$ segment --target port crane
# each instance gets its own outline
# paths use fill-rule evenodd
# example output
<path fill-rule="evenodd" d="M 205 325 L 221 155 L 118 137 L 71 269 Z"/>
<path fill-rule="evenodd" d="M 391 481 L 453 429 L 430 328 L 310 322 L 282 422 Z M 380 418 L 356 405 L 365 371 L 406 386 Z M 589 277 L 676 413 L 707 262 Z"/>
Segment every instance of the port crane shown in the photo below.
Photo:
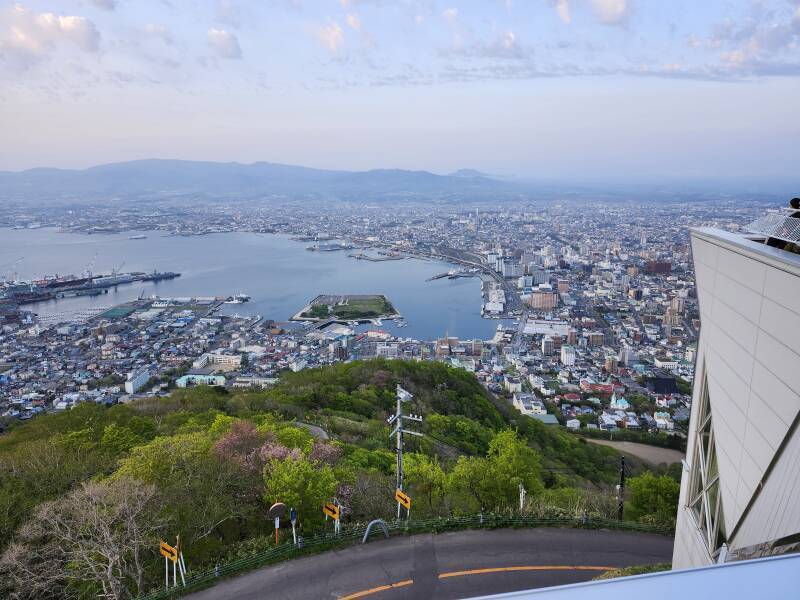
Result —
<path fill-rule="evenodd" d="M 5 283 L 9 282 L 9 276 L 11 276 L 10 281 L 12 282 L 17 280 L 17 268 L 24 258 L 25 257 L 20 257 L 15 260 L 0 266 L 0 270 L 2 270 L 2 282 Z"/>
<path fill-rule="evenodd" d="M 87 279 L 91 279 L 93 275 L 92 270 L 94 267 L 96 260 L 98 256 L 98 252 L 95 253 L 87 265 L 84 271 L 84 274 Z"/>

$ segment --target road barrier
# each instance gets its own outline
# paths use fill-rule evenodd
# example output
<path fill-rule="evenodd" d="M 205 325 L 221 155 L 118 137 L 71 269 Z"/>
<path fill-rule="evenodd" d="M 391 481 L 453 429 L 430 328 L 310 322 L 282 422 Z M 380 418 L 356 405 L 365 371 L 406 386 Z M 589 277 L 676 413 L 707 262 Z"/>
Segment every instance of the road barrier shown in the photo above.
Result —
<path fill-rule="evenodd" d="M 244 573 L 259 567 L 301 556 L 358 543 L 367 531 L 368 526 L 364 524 L 355 524 L 350 526 L 343 526 L 340 534 L 327 533 L 301 538 L 297 546 L 290 542 L 270 547 L 246 557 L 237 559 L 202 572 L 187 571 L 186 586 L 155 590 L 144 596 L 139 600 L 160 600 L 179 596 L 211 586 L 221 579 Z M 402 535 L 476 529 L 556 527 L 594 529 L 607 529 L 667 535 L 674 535 L 674 528 L 592 517 L 545 517 L 486 514 L 461 517 L 434 518 L 422 520 L 388 522 L 386 526 L 390 535 Z"/>

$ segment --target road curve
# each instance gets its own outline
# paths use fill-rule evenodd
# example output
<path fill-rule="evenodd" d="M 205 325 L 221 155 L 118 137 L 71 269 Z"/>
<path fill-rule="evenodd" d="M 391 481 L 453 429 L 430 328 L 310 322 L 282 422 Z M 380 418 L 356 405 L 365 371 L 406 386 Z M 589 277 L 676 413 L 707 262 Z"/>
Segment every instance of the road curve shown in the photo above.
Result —
<path fill-rule="evenodd" d="M 187 596 L 193 600 L 229 599 L 234 600 L 278 599 L 282 600 L 347 599 L 367 598 L 375 600 L 426 599 L 454 599 L 585 581 L 598 575 L 608 568 L 671 561 L 673 539 L 664 536 L 603 530 L 559 529 L 538 528 L 468 531 L 379 539 L 365 544 L 290 561 L 220 582 L 215 587 Z"/>

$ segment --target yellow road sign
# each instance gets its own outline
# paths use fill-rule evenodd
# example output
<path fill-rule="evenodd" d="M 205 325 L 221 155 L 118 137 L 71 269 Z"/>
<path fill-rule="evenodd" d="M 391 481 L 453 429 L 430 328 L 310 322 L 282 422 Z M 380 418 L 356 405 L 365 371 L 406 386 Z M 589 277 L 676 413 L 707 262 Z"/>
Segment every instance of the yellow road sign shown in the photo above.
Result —
<path fill-rule="evenodd" d="M 410 496 L 406 495 L 401 489 L 397 489 L 395 493 L 395 500 L 408 510 L 410 510 L 411 504 L 411 500 Z"/>
<path fill-rule="evenodd" d="M 160 554 L 164 556 L 174 562 L 177 562 L 178 558 L 178 552 L 176 548 L 171 546 L 167 543 L 161 540 L 160 545 Z"/>
<path fill-rule="evenodd" d="M 328 516 L 338 521 L 340 517 L 340 509 L 337 505 L 330 503 L 326 503 L 323 507 L 323 512 Z"/>

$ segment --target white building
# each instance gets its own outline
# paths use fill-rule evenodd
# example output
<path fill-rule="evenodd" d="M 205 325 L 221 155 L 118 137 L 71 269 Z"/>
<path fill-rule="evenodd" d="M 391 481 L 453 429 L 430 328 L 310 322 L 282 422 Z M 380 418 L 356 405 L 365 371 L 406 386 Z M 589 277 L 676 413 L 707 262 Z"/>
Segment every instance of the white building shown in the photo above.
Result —
<path fill-rule="evenodd" d="M 234 370 L 240 368 L 242 358 L 241 354 L 234 355 L 214 353 L 205 353 L 193 362 L 192 369 L 202 369 L 210 366 L 219 368 L 223 370 Z"/>
<path fill-rule="evenodd" d="M 537 414 L 542 415 L 547 414 L 547 411 L 544 405 L 535 395 L 527 393 L 514 393 L 512 399 L 513 404 L 522 414 L 531 415 Z"/>
<path fill-rule="evenodd" d="M 575 347 L 568 345 L 563 345 L 561 348 L 561 363 L 566 366 L 572 366 L 575 364 L 576 356 Z"/>
<path fill-rule="evenodd" d="M 702 326 L 698 346 L 686 463 L 682 480 L 672 567 L 682 568 L 781 552 L 781 548 L 800 534 L 800 383 L 800 255 L 755 241 L 757 237 L 740 235 L 704 228 L 691 231 L 691 237 Z M 749 231 L 761 231 L 768 235 L 799 235 L 800 220 L 770 215 L 751 225 Z"/>
<path fill-rule="evenodd" d="M 146 385 L 150 378 L 150 374 L 149 370 L 145 368 L 128 374 L 127 379 L 124 384 L 124 389 L 127 394 L 136 394 L 140 389 Z"/>

